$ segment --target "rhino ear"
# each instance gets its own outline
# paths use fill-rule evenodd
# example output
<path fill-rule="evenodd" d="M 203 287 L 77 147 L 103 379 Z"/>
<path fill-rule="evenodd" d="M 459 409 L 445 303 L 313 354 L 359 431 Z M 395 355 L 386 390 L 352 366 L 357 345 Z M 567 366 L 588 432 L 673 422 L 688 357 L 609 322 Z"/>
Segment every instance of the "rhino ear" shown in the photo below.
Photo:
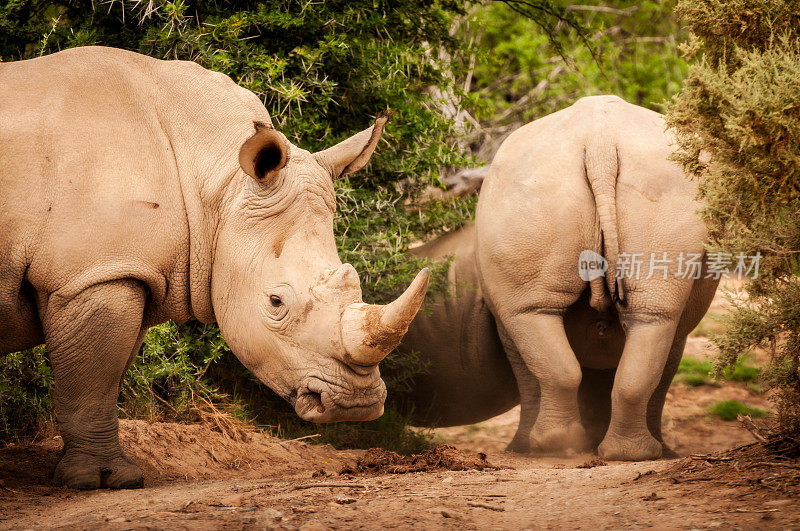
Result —
<path fill-rule="evenodd" d="M 247 175 L 259 181 L 265 182 L 272 180 L 288 161 L 289 149 L 288 143 L 285 138 L 270 125 L 260 122 L 254 122 L 256 132 L 241 146 L 239 154 L 239 161 L 240 165 Z"/>
<path fill-rule="evenodd" d="M 319 164 L 329 172 L 333 180 L 361 169 L 367 164 L 375 150 L 380 139 L 389 116 L 388 110 L 377 117 L 373 126 L 327 149 L 313 155 Z"/>

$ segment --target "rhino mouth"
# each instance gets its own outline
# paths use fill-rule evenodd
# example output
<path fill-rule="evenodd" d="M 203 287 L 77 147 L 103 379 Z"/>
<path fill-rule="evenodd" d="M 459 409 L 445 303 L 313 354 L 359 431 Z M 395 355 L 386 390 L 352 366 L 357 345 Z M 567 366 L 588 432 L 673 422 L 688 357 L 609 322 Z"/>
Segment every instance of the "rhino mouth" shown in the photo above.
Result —
<path fill-rule="evenodd" d="M 370 387 L 364 388 L 348 389 L 318 378 L 310 378 L 297 389 L 292 403 L 298 416 L 308 421 L 318 422 L 361 421 L 373 420 L 382 415 L 386 391 L 385 385 L 381 379 Z"/>

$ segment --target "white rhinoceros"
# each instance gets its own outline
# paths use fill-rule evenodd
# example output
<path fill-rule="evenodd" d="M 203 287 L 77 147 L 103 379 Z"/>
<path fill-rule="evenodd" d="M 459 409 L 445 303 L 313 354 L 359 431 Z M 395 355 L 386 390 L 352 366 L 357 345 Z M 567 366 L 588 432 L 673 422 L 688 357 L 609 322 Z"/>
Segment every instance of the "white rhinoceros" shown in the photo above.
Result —
<path fill-rule="evenodd" d="M 170 319 L 181 324 L 192 316 L 204 322 L 217 321 L 232 350 L 251 371 L 294 406 L 300 417 L 313 421 L 369 420 L 381 416 L 386 393 L 376 364 L 401 340 L 427 289 L 427 270 L 422 271 L 401 298 L 386 306 L 364 305 L 355 268 L 339 261 L 333 233 L 335 202 L 333 179 L 364 167 L 377 145 L 386 119 L 381 116 L 373 127 L 315 155 L 293 145 L 271 126 L 270 117 L 258 98 L 223 75 L 184 61 L 163 61 L 117 49 L 87 46 L 27 61 L 0 64 L 0 352 L 6 353 L 46 343 L 54 371 L 56 413 L 65 451 L 54 473 L 55 482 L 78 488 L 141 486 L 142 472 L 124 457 L 119 445 L 116 406 L 121 376 L 137 353 L 148 327 Z"/>
<path fill-rule="evenodd" d="M 449 272 L 453 293 L 432 301 L 431 312 L 420 312 L 402 342 L 401 350 L 420 352 L 430 369 L 418 378 L 414 393 L 417 421 L 422 424 L 454 425 L 478 422 L 507 410 L 522 399 L 520 425 L 509 449 L 550 453 L 598 446 L 600 456 L 611 459 L 642 460 L 662 456 L 661 415 L 666 393 L 679 364 L 688 334 L 706 313 L 719 280 L 708 274 L 704 257 L 705 227 L 696 213 L 696 187 L 668 157 L 674 146 L 661 115 L 609 96 L 583 98 L 574 105 L 520 128 L 505 141 L 494 159 L 481 192 L 475 223 L 416 249 L 417 254 L 430 257 L 455 256 Z M 578 260 L 584 250 L 604 255 L 611 273 L 626 257 L 639 256 L 640 275 L 619 268 L 624 277 L 615 281 L 614 273 L 587 282 L 579 275 Z M 687 270 L 691 256 L 700 267 L 687 275 L 678 270 L 682 264 Z M 658 261 L 665 258 L 650 275 L 651 252 Z"/>

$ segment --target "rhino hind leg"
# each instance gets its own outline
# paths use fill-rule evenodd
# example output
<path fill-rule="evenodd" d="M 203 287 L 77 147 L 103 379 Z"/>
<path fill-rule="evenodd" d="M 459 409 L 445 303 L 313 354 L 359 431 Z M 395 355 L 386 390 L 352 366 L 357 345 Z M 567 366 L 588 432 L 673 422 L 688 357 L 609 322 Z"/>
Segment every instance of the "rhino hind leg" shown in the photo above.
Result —
<path fill-rule="evenodd" d="M 54 471 L 53 480 L 56 484 L 78 489 L 117 488 L 137 488 L 143 486 L 143 477 L 140 469 L 124 455 L 119 443 L 116 407 L 122 374 L 140 344 L 146 291 L 138 281 L 118 280 L 92 286 L 67 301 L 55 294 L 49 298 L 43 312 L 43 321 L 47 346 L 54 372 L 55 382 L 54 398 L 57 421 L 64 444 L 62 456 Z"/>
<path fill-rule="evenodd" d="M 535 377 L 539 387 L 539 401 L 537 414 L 530 435 L 530 449 L 534 452 L 544 454 L 561 454 L 568 450 L 582 451 L 589 447 L 586 432 L 581 422 L 578 404 L 578 391 L 582 375 L 580 366 L 569 344 L 564 327 L 563 316 L 557 313 L 524 312 L 504 319 L 503 326 L 516 346 L 523 361 Z M 520 388 L 521 394 L 526 391 Z"/>
<path fill-rule="evenodd" d="M 499 335 L 516 380 L 520 397 L 520 417 L 518 427 L 513 438 L 506 448 L 507 452 L 526 453 L 531 452 L 531 433 L 539 412 L 540 389 L 538 381 L 528 367 L 508 334 L 502 326 L 498 324 Z"/>
<path fill-rule="evenodd" d="M 598 454 L 604 459 L 637 461 L 660 458 L 663 451 L 662 443 L 651 432 L 651 423 L 648 419 L 652 410 L 648 411 L 651 399 L 666 375 L 664 370 L 673 347 L 677 321 L 666 317 L 655 319 L 645 316 L 627 317 L 622 319 L 627 327 L 627 337 L 621 360 L 616 372 L 612 393 L 612 412 L 608 430 L 598 449 Z"/>
<path fill-rule="evenodd" d="M 662 431 L 662 419 L 663 409 L 666 399 L 667 393 L 679 366 L 682 357 L 686 342 L 686 336 L 677 336 L 674 341 L 667 360 L 661 379 L 648 404 L 647 415 L 647 423 L 649 431 L 662 445 L 662 457 L 678 457 L 677 453 L 672 450 L 664 441 Z"/>

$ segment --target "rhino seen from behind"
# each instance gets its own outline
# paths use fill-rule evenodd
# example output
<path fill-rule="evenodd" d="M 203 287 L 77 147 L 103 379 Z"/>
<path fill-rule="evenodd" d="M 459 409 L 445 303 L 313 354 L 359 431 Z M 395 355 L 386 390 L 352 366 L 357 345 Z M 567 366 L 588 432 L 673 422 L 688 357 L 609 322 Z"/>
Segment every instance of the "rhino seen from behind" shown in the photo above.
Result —
<path fill-rule="evenodd" d="M 654 459 L 671 452 L 664 443 L 661 426 L 662 408 L 689 334 L 707 312 L 720 278 L 711 272 L 704 251 L 706 228 L 697 213 L 696 186 L 669 157 L 675 145 L 661 115 L 611 96 L 585 97 L 571 106 L 521 127 L 506 139 L 493 160 L 480 194 L 475 222 L 415 249 L 416 254 L 431 258 L 455 257 L 448 273 L 453 292 L 430 301 L 431 311 L 420 312 L 403 341 L 400 350 L 420 352 L 429 370 L 418 377 L 412 394 L 416 422 L 422 425 L 459 425 L 483 421 L 521 403 L 520 425 L 508 449 L 522 452 L 557 453 L 595 449 L 605 459 L 634 460 Z M 607 260 L 607 275 L 584 280 L 579 273 L 579 257 L 588 251 Z M 698 257 L 691 275 L 681 274 L 681 257 Z M 668 259 L 651 273 L 649 259 Z M 632 255 L 645 259 L 638 272 L 633 268 Z"/>

